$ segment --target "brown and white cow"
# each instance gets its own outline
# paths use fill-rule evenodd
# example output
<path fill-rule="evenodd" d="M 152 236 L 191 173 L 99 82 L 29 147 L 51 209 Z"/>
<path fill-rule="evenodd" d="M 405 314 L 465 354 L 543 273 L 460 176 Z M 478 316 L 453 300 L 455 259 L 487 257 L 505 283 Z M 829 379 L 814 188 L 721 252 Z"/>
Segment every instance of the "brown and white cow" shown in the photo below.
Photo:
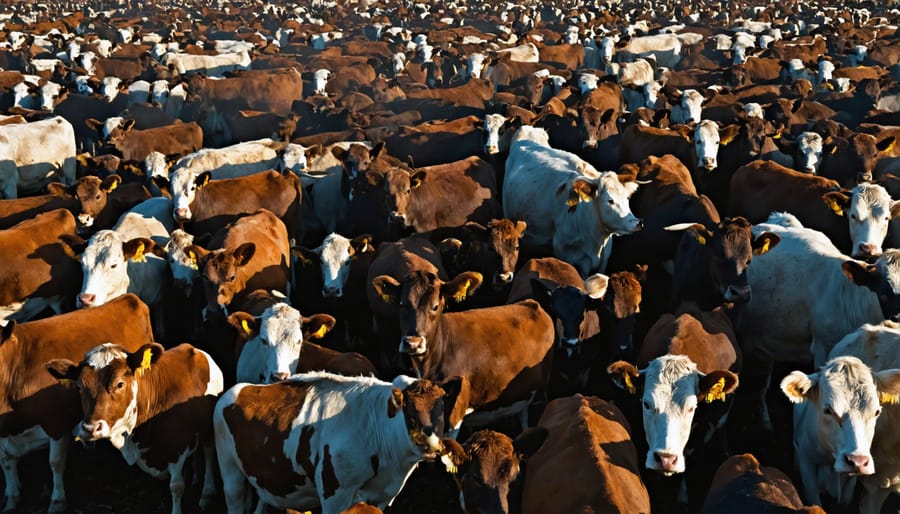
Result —
<path fill-rule="evenodd" d="M 132 120 L 111 132 L 107 141 L 120 153 L 124 161 L 143 162 L 151 152 L 156 151 L 168 156 L 184 156 L 200 149 L 203 143 L 203 134 L 200 126 L 195 123 L 177 123 L 173 125 L 143 130 L 132 130 L 135 122 Z"/>
<path fill-rule="evenodd" d="M 239 384 L 227 391 L 217 403 L 213 419 L 218 457 L 229 514 L 244 513 L 244 494 L 248 480 L 260 498 L 261 506 L 306 510 L 321 507 L 325 514 L 338 514 L 360 500 L 385 508 L 398 493 L 410 472 L 423 457 L 437 454 L 445 424 L 461 417 L 466 408 L 459 393 L 464 384 L 457 376 L 441 384 L 399 376 L 393 384 L 369 377 L 346 377 L 324 373 L 297 374 L 284 381 L 268 385 Z"/>
<path fill-rule="evenodd" d="M 47 372 L 44 363 L 54 359 L 80 360 L 86 351 L 107 341 L 116 341 L 126 349 L 134 350 L 153 340 L 148 308 L 135 295 L 127 294 L 99 307 L 76 311 L 36 321 L 19 324 L 11 322 L 4 327 L 0 344 L 0 460 L 6 484 L 4 510 L 15 510 L 20 499 L 22 488 L 16 466 L 20 458 L 50 443 L 50 466 L 54 477 L 49 512 L 64 512 L 66 501 L 63 477 L 69 443 L 68 437 L 82 416 L 76 390 L 60 384 Z"/>
<path fill-rule="evenodd" d="M 181 514 L 181 502 L 185 487 L 184 465 L 202 443 L 206 464 L 204 484 L 200 502 L 201 509 L 205 509 L 215 493 L 211 414 L 216 400 L 223 390 L 223 376 L 221 370 L 208 354 L 185 343 L 166 351 L 158 343 L 148 343 L 133 351 L 112 343 L 105 343 L 87 351 L 79 364 L 67 359 L 57 359 L 46 363 L 49 373 L 61 381 L 74 381 L 80 390 L 83 420 L 77 432 L 81 441 L 109 440 L 131 466 L 135 464 L 154 478 L 168 478 L 172 502 L 172 514 Z"/>

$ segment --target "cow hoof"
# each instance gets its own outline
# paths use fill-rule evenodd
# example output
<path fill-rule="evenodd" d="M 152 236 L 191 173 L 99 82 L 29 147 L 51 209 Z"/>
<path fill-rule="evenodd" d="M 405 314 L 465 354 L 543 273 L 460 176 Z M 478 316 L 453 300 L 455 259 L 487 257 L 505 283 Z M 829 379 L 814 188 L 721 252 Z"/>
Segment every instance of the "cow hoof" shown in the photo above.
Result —
<path fill-rule="evenodd" d="M 20 498 L 19 496 L 10 496 L 6 498 L 5 505 L 2 512 L 4 513 L 11 512 L 15 511 Z"/>
<path fill-rule="evenodd" d="M 48 509 L 48 514 L 53 514 L 62 513 L 66 511 L 66 504 L 65 500 L 55 500 L 51 502 L 51 503 Z"/>

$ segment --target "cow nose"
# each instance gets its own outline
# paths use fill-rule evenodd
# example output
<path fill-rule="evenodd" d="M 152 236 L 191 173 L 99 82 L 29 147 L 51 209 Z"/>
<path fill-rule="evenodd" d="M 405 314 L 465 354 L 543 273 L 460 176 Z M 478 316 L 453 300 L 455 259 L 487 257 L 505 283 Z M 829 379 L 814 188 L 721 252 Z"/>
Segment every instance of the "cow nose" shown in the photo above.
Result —
<path fill-rule="evenodd" d="M 89 294 L 85 293 L 78 296 L 79 307 L 91 307 L 97 297 L 93 294 Z"/>
<path fill-rule="evenodd" d="M 289 374 L 285 372 L 273 372 L 270 377 L 271 378 L 271 382 L 279 382 L 284 380 L 288 378 Z"/>
<path fill-rule="evenodd" d="M 400 353 L 405 353 L 415 355 L 417 355 L 425 353 L 426 347 L 426 338 L 419 336 L 404 336 L 401 341 L 400 347 L 399 349 Z"/>
<path fill-rule="evenodd" d="M 856 454 L 849 454 L 844 457 L 850 465 L 854 467 L 854 468 L 858 474 L 873 474 L 866 469 L 869 467 L 870 462 L 870 458 L 866 455 Z"/>
<path fill-rule="evenodd" d="M 406 216 L 403 214 L 397 212 L 397 211 L 393 211 L 389 213 L 388 220 L 389 223 L 401 222 L 405 221 Z"/>
<path fill-rule="evenodd" d="M 667 471 L 675 471 L 678 459 L 678 455 L 666 452 L 661 452 L 657 451 L 654 456 L 656 461 L 660 464 L 662 470 Z"/>
<path fill-rule="evenodd" d="M 857 174 L 857 182 L 870 182 L 873 180 L 873 176 L 871 171 L 865 171 Z"/>
<path fill-rule="evenodd" d="M 644 227 L 644 223 L 642 219 L 638 219 L 636 224 L 636 228 L 639 230 L 643 229 Z"/>
<path fill-rule="evenodd" d="M 179 220 L 184 220 L 188 219 L 190 214 L 188 209 L 186 208 L 176 208 L 174 211 L 175 218 Z"/>
<path fill-rule="evenodd" d="M 489 155 L 491 155 L 499 153 L 499 149 L 497 145 L 486 145 L 485 148 L 485 153 Z"/>
<path fill-rule="evenodd" d="M 859 243 L 858 248 L 857 257 L 877 257 L 881 253 L 877 245 L 873 243 Z"/>
<path fill-rule="evenodd" d="M 590 139 L 584 141 L 582 146 L 586 149 L 596 149 L 598 145 L 597 141 L 592 139 Z"/>
<path fill-rule="evenodd" d="M 511 282 L 514 276 L 514 272 L 507 272 L 505 273 L 500 273 L 498 276 L 501 282 L 506 283 L 507 283 Z"/>
<path fill-rule="evenodd" d="M 702 160 L 703 166 L 708 169 L 714 169 L 716 166 L 716 159 L 711 157 L 704 157 Z"/>
<path fill-rule="evenodd" d="M 731 302 L 746 302 L 750 300 L 751 294 L 751 287 L 749 286 L 740 287 L 731 285 L 726 289 L 724 296 L 725 300 Z"/>
<path fill-rule="evenodd" d="M 323 297 L 328 298 L 342 298 L 342 289 L 338 287 L 323 287 Z"/>
<path fill-rule="evenodd" d="M 106 438 L 110 436 L 110 428 L 108 423 L 102 419 L 92 424 L 87 422 L 82 424 L 82 431 L 83 435 L 88 435 L 91 440 Z"/>

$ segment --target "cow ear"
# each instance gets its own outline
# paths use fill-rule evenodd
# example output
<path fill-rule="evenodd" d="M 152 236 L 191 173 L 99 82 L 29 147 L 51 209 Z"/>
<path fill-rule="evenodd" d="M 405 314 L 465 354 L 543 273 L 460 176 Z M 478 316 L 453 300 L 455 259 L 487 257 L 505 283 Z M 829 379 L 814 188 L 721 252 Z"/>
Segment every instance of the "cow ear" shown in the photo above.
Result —
<path fill-rule="evenodd" d="M 891 202 L 890 207 L 890 212 L 891 218 L 896 218 L 894 217 L 900 216 L 900 200 L 895 201 Z"/>
<path fill-rule="evenodd" d="M 296 257 L 299 264 L 303 267 L 307 267 L 319 261 L 319 253 L 315 250 L 311 250 L 301 246 L 296 246 L 291 248 L 292 255 Z"/>
<path fill-rule="evenodd" d="M 875 265 L 856 261 L 849 260 L 842 263 L 842 271 L 846 277 L 850 279 L 855 284 L 859 286 L 866 287 L 873 291 L 877 292 L 880 280 L 880 274 Z"/>
<path fill-rule="evenodd" d="M 159 343 L 149 343 L 144 345 L 136 351 L 127 355 L 126 363 L 133 372 L 141 373 L 145 372 L 151 368 L 153 363 L 157 361 L 164 351 L 164 348 Z"/>
<path fill-rule="evenodd" d="M 469 407 L 471 396 L 471 391 L 470 382 L 468 378 L 460 376 L 454 376 L 446 379 L 440 383 L 441 388 L 445 391 L 444 404 L 445 426 L 451 429 L 458 429 L 461 425 L 464 417 Z"/>
<path fill-rule="evenodd" d="M 151 182 L 159 189 L 164 192 L 168 192 L 170 189 L 170 183 L 167 177 L 156 175 L 151 178 Z"/>
<path fill-rule="evenodd" d="M 780 236 L 770 232 L 766 232 L 757 236 L 752 243 L 752 251 L 754 255 L 763 255 L 779 244 L 781 240 Z"/>
<path fill-rule="evenodd" d="M 614 383 L 620 388 L 631 394 L 638 394 L 643 387 L 642 375 L 634 365 L 625 361 L 617 361 L 607 366 L 607 372 Z"/>
<path fill-rule="evenodd" d="M 692 235 L 700 245 L 706 245 L 711 235 L 704 225 L 697 223 L 682 223 L 664 227 L 664 230 L 669 231 L 685 231 Z"/>
<path fill-rule="evenodd" d="M 516 220 L 515 225 L 517 236 L 517 238 L 521 239 L 524 235 L 525 231 L 527 227 L 527 223 L 524 221 L 517 221 Z"/>
<path fill-rule="evenodd" d="M 56 359 L 48 362 L 45 365 L 47 370 L 51 375 L 62 383 L 73 381 L 78 379 L 83 366 L 67 359 Z"/>
<path fill-rule="evenodd" d="M 339 146 L 335 146 L 331 148 L 332 155 L 339 161 L 343 163 L 345 162 L 348 154 L 347 150 Z"/>
<path fill-rule="evenodd" d="M 825 203 L 837 216 L 845 216 L 845 209 L 849 209 L 851 202 L 851 197 L 843 192 L 829 192 L 822 195 L 822 198 Z"/>
<path fill-rule="evenodd" d="M 403 392 L 399 389 L 393 386 L 391 395 L 388 399 L 388 417 L 392 418 L 403 408 L 404 402 L 404 397 Z"/>
<path fill-rule="evenodd" d="M 833 138 L 829 138 L 832 140 L 828 141 L 823 144 L 823 153 L 826 154 L 832 155 L 836 154 L 839 150 L 841 145 L 838 141 Z"/>
<path fill-rule="evenodd" d="M 451 257 L 459 255 L 462 245 L 462 241 L 456 238 L 446 238 L 440 242 L 439 246 L 439 250 L 442 256 Z"/>
<path fill-rule="evenodd" d="M 390 304 L 398 303 L 400 291 L 400 282 L 388 275 L 380 275 L 373 279 L 372 284 L 375 290 L 383 301 Z"/>
<path fill-rule="evenodd" d="M 136 120 L 132 119 L 129 119 L 124 121 L 121 126 L 123 131 L 127 132 L 132 130 L 135 126 Z"/>
<path fill-rule="evenodd" d="M 603 297 L 607 291 L 609 283 L 609 277 L 601 273 L 597 273 L 590 276 L 584 280 L 584 286 L 587 296 L 593 299 L 599 299 Z"/>
<path fill-rule="evenodd" d="M 674 128 L 674 129 L 686 142 L 693 143 L 693 129 L 686 125 L 680 125 Z"/>
<path fill-rule="evenodd" d="M 324 150 L 320 144 L 316 144 L 304 150 L 308 160 L 311 160 L 323 154 Z"/>
<path fill-rule="evenodd" d="M 596 184 L 580 179 L 575 179 L 572 184 L 572 188 L 569 193 L 567 201 L 567 205 L 569 208 L 569 212 L 572 212 L 580 202 L 589 202 L 592 200 L 598 189 Z"/>
<path fill-rule="evenodd" d="M 456 440 L 449 438 L 442 439 L 442 447 L 440 459 L 448 474 L 455 475 L 459 472 L 459 468 L 468 462 L 468 454 L 460 444 Z"/>
<path fill-rule="evenodd" d="M 878 142 L 877 141 L 876 147 L 879 152 L 887 153 L 891 152 L 894 148 L 896 141 L 895 136 L 890 136 L 885 138 Z"/>
<path fill-rule="evenodd" d="M 248 313 L 241 311 L 237 311 L 228 316 L 227 321 L 238 333 L 244 340 L 248 340 L 255 336 L 259 331 L 261 322 L 253 316 Z"/>
<path fill-rule="evenodd" d="M 601 118 L 601 122 L 602 124 L 606 124 L 612 119 L 616 116 L 616 111 L 613 109 L 608 109 L 602 114 Z"/>
<path fill-rule="evenodd" d="M 329 331 L 333 329 L 336 324 L 336 319 L 328 314 L 316 314 L 311 316 L 302 318 L 303 335 L 304 339 L 322 339 Z"/>
<path fill-rule="evenodd" d="M 699 392 L 698 397 L 707 403 L 711 403 L 716 400 L 725 401 L 726 395 L 732 393 L 738 385 L 738 376 L 730 371 L 726 370 L 717 370 L 701 377 L 698 386 Z"/>
<path fill-rule="evenodd" d="M 531 295 L 541 306 L 545 311 L 553 317 L 556 317 L 555 309 L 553 308 L 552 295 L 557 286 L 552 282 L 548 280 L 535 277 L 530 278 L 531 291 Z"/>
<path fill-rule="evenodd" d="M 130 260 L 136 262 L 146 262 L 146 253 L 150 252 L 160 257 L 159 252 L 162 252 L 164 258 L 165 252 L 154 241 L 148 238 L 135 238 L 123 243 L 123 256 L 126 261 Z"/>
<path fill-rule="evenodd" d="M 781 381 L 780 388 L 787 398 L 793 403 L 801 403 L 807 399 L 813 398 L 817 391 L 818 373 L 808 375 L 800 371 L 794 370 Z"/>
<path fill-rule="evenodd" d="M 93 130 L 96 130 L 103 125 L 103 123 L 93 118 L 89 118 L 85 120 L 85 125 L 89 128 Z"/>
<path fill-rule="evenodd" d="M 540 449 L 549 435 L 549 431 L 543 427 L 532 427 L 526 429 L 518 436 L 513 441 L 513 446 L 516 453 L 521 461 L 526 461 Z"/>
<path fill-rule="evenodd" d="M 350 242 L 351 247 L 353 250 L 353 256 L 355 257 L 363 254 L 375 252 L 375 247 L 371 243 L 374 238 L 369 234 L 363 234 L 353 238 Z"/>
<path fill-rule="evenodd" d="M 385 142 L 381 141 L 374 146 L 369 152 L 370 156 L 373 160 L 377 158 L 382 157 L 382 155 L 386 153 L 386 149 Z"/>
<path fill-rule="evenodd" d="M 198 188 L 205 186 L 209 182 L 211 178 L 211 171 L 205 171 L 198 175 L 195 179 L 195 183 Z"/>
<path fill-rule="evenodd" d="M 441 295 L 446 298 L 451 297 L 457 302 L 461 302 L 474 293 L 484 280 L 480 273 L 468 271 L 459 274 L 451 281 L 441 285 Z"/>
<path fill-rule="evenodd" d="M 727 145 L 733 141 L 739 133 L 741 128 L 740 125 L 732 124 L 720 130 L 720 145 L 723 146 Z"/>
<path fill-rule="evenodd" d="M 63 197 L 70 196 L 69 188 L 63 184 L 59 182 L 51 182 L 47 187 L 48 193 L 54 196 L 59 197 Z"/>
<path fill-rule="evenodd" d="M 875 381 L 879 394 L 879 402 L 883 405 L 897 405 L 900 401 L 900 370 L 896 369 L 892 369 L 873 373 Z"/>
<path fill-rule="evenodd" d="M 648 264 L 634 264 L 630 270 L 630 271 L 635 277 L 639 282 L 643 283 L 647 281 Z"/>
<path fill-rule="evenodd" d="M 190 258 L 192 262 L 192 268 L 199 269 L 210 252 L 207 250 L 197 245 L 190 245 L 185 247 L 183 251 Z"/>
<path fill-rule="evenodd" d="M 427 172 L 423 171 L 419 171 L 414 174 L 410 177 L 410 184 L 412 189 L 418 188 L 422 185 L 425 180 L 427 176 Z"/>
<path fill-rule="evenodd" d="M 4 342 L 10 339 L 13 335 L 14 330 L 17 324 L 15 320 L 8 320 L 6 325 L 0 328 L 0 342 Z"/>
<path fill-rule="evenodd" d="M 793 155 L 796 153 L 797 147 L 796 141 L 784 137 L 782 132 L 778 132 L 772 139 L 781 152 L 787 155 Z"/>
<path fill-rule="evenodd" d="M 378 186 L 382 181 L 384 177 L 382 174 L 372 171 L 367 171 L 365 175 L 366 182 L 373 187 Z"/>
<path fill-rule="evenodd" d="M 256 250 L 256 245 L 252 242 L 249 242 L 242 244 L 233 250 L 234 257 L 236 266 L 245 266 L 253 257 Z"/>
<path fill-rule="evenodd" d="M 64 234 L 59 237 L 62 248 L 65 254 L 74 260 L 79 261 L 87 243 L 84 239 L 76 235 L 70 234 Z"/>

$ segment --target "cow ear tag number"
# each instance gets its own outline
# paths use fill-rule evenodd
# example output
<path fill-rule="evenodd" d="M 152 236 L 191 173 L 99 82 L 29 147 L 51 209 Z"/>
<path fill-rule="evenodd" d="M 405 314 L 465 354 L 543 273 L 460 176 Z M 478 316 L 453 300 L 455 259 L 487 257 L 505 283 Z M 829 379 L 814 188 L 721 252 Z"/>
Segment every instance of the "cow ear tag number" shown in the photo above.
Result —
<path fill-rule="evenodd" d="M 706 403 L 711 403 L 716 400 L 725 401 L 724 386 L 725 388 L 725 381 L 724 377 L 718 380 L 710 389 L 707 393 L 705 399 Z"/>

